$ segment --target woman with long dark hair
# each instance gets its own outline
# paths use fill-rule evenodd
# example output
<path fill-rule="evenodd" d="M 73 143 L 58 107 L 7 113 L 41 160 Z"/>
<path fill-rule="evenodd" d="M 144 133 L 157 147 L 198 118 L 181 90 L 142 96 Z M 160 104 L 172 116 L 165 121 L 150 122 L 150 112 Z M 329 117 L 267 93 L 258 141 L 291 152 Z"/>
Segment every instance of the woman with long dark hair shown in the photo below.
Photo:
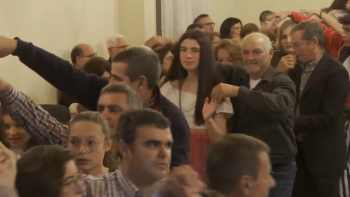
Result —
<path fill-rule="evenodd" d="M 235 38 L 240 39 L 240 34 L 242 26 L 242 24 L 241 20 L 237 18 L 230 17 L 226 19 L 225 19 L 222 24 L 220 28 L 220 35 L 221 39 L 226 39 Z"/>
<path fill-rule="evenodd" d="M 217 69 L 212 51 L 211 42 L 205 33 L 195 30 L 186 32 L 180 39 L 174 49 L 174 58 L 163 86 L 161 89 L 161 93 L 181 109 L 186 118 L 191 130 L 191 141 L 190 164 L 201 176 L 205 181 L 205 161 L 207 152 L 211 142 L 219 136 L 227 134 L 226 119 L 234 112 L 231 104 L 229 98 L 225 98 L 224 102 L 218 103 L 209 99 L 213 87 L 220 83 L 220 75 Z"/>

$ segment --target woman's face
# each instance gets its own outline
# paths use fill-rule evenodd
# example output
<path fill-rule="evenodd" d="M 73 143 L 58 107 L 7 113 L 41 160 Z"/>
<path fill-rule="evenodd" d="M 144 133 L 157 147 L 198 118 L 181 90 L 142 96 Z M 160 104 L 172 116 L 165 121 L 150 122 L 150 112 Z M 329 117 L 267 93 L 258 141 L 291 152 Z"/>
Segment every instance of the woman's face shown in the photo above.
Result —
<path fill-rule="evenodd" d="M 18 124 L 8 115 L 4 115 L 4 118 L 5 128 L 8 138 L 9 144 L 13 147 L 25 147 L 30 139 L 30 135 Z"/>
<path fill-rule="evenodd" d="M 290 37 L 291 30 L 293 27 L 294 26 L 290 26 L 286 28 L 282 31 L 281 40 L 281 45 L 283 49 L 286 53 L 291 54 L 293 53 L 293 48 L 291 42 L 291 35 Z"/>
<path fill-rule="evenodd" d="M 61 192 L 60 197 L 81 197 L 84 192 L 84 189 L 81 183 L 81 181 L 78 175 L 78 170 L 73 160 L 71 160 L 65 164 L 65 173 L 63 178 L 62 181 L 63 184 Z"/>
<path fill-rule="evenodd" d="M 221 64 L 234 65 L 234 61 L 232 57 L 229 53 L 227 49 L 222 48 L 218 50 L 217 55 L 217 61 L 221 63 Z"/>
<path fill-rule="evenodd" d="M 192 39 L 186 39 L 181 43 L 180 54 L 180 60 L 183 67 L 185 69 L 188 71 L 194 71 L 198 69 L 200 58 L 200 46 L 196 40 Z"/>
<path fill-rule="evenodd" d="M 349 14 L 350 12 L 350 0 L 348 0 L 346 4 L 346 10 Z"/>
<path fill-rule="evenodd" d="M 172 63 L 174 55 L 170 52 L 172 51 L 169 51 L 166 55 L 163 60 L 162 68 L 166 71 L 168 71 Z"/>
<path fill-rule="evenodd" d="M 102 126 L 96 123 L 89 121 L 80 121 L 74 123 L 70 125 L 70 132 L 69 136 L 68 147 L 72 152 L 76 154 L 75 161 L 78 169 L 83 171 L 83 173 L 88 174 L 93 170 L 102 166 L 103 164 L 103 160 L 105 153 L 110 150 L 111 146 L 111 141 L 105 141 L 105 136 L 102 131 Z"/>
<path fill-rule="evenodd" d="M 240 34 L 242 26 L 240 23 L 237 23 L 231 27 L 231 31 L 230 34 L 232 38 L 236 38 L 240 37 Z"/>

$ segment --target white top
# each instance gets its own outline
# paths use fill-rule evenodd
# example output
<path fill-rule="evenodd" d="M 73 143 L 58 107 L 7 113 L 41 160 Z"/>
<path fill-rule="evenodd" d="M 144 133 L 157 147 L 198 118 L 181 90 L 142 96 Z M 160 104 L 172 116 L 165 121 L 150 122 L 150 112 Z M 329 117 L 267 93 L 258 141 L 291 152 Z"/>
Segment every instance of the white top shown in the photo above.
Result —
<path fill-rule="evenodd" d="M 257 84 L 261 81 L 261 79 L 257 80 L 254 80 L 250 79 L 250 89 L 251 89 L 255 88 Z"/>
<path fill-rule="evenodd" d="M 194 120 L 194 114 L 197 96 L 191 93 L 186 92 L 182 91 L 181 94 L 181 109 L 187 121 L 190 128 L 191 129 L 206 129 L 205 125 L 200 125 L 202 126 L 195 125 Z M 179 103 L 179 90 L 173 87 L 170 81 L 166 83 L 161 87 L 161 94 L 171 101 L 173 103 L 178 107 L 180 108 Z M 225 98 L 225 101 L 220 104 L 216 110 L 216 113 L 223 113 L 227 114 L 227 118 L 233 115 L 233 108 L 229 98 Z"/>

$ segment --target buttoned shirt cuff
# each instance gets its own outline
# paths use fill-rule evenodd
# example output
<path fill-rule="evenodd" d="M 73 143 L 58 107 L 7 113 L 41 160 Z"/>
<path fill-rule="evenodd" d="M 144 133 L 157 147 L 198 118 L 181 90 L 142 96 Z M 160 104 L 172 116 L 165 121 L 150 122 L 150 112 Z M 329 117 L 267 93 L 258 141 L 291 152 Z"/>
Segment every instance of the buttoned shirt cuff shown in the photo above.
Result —
<path fill-rule="evenodd" d="M 14 102 L 18 97 L 19 96 L 19 92 L 16 91 L 13 87 L 12 85 L 10 89 L 7 93 L 6 93 L 2 95 L 0 95 L 0 101 L 4 104 L 10 104 Z"/>

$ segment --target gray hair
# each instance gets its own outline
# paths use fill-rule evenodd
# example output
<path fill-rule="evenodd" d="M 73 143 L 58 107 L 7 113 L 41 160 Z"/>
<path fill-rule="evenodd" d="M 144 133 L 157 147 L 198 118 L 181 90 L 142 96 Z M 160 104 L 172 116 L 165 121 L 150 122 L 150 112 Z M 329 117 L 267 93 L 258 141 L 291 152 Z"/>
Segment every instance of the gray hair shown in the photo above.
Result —
<path fill-rule="evenodd" d="M 291 35 L 292 35 L 297 31 L 304 31 L 302 39 L 310 42 L 314 40 L 315 36 L 318 40 L 319 44 L 322 48 L 325 48 L 325 37 L 323 28 L 316 22 L 310 20 L 308 21 L 304 21 L 298 24 L 294 27 L 293 27 L 291 31 Z"/>
<path fill-rule="evenodd" d="M 263 43 L 265 48 L 268 52 L 273 48 L 270 40 L 269 37 L 264 34 L 258 32 L 254 32 L 250 34 L 243 38 L 242 42 L 242 46 L 244 42 L 249 39 L 258 38 L 263 39 Z M 242 49 L 243 51 L 243 48 Z"/>
<path fill-rule="evenodd" d="M 101 91 L 100 95 L 101 95 L 109 93 L 122 93 L 128 96 L 128 104 L 131 110 L 135 110 L 143 108 L 142 107 L 142 102 L 141 98 L 138 93 L 128 86 L 123 84 L 110 84 L 112 85 L 105 86 Z"/>
<path fill-rule="evenodd" d="M 107 48 L 114 47 L 116 46 L 117 42 L 118 39 L 122 39 L 126 41 L 125 37 L 123 35 L 119 34 L 115 34 L 113 35 L 108 38 L 106 43 L 107 47 Z"/>

